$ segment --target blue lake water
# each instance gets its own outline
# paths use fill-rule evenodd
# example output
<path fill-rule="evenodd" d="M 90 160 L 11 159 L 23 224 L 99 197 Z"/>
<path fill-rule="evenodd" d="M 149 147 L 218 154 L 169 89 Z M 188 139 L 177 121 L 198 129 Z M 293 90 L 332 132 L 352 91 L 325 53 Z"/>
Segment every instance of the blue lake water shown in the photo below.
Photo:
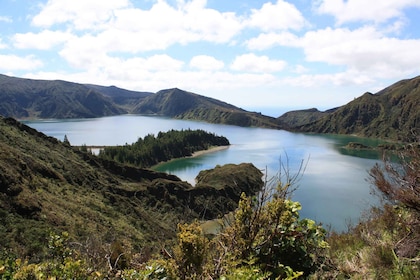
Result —
<path fill-rule="evenodd" d="M 228 138 L 231 144 L 228 149 L 191 158 L 174 160 L 156 167 L 158 170 L 174 174 L 184 180 L 194 184 L 194 179 L 201 170 L 213 168 L 217 165 L 232 163 L 250 162 L 267 174 L 268 178 L 276 175 L 280 169 L 280 162 L 288 166 L 291 174 L 297 173 L 302 161 L 306 163 L 306 169 L 292 198 L 302 204 L 301 216 L 313 219 L 338 231 L 346 230 L 348 224 L 357 222 L 363 211 L 377 203 L 377 198 L 371 195 L 371 186 L 368 180 L 368 171 L 378 160 L 380 156 L 373 151 L 353 152 L 351 156 L 342 147 L 351 141 L 375 146 L 379 141 L 348 136 L 336 135 L 311 135 L 277 130 L 258 128 L 248 128 L 193 121 L 177 120 L 153 116 L 125 115 L 120 116 L 87 119 L 45 120 L 25 121 L 26 124 L 50 136 L 63 140 L 65 134 L 72 145 L 121 145 L 134 143 L 140 137 L 172 129 L 202 129 Z"/>

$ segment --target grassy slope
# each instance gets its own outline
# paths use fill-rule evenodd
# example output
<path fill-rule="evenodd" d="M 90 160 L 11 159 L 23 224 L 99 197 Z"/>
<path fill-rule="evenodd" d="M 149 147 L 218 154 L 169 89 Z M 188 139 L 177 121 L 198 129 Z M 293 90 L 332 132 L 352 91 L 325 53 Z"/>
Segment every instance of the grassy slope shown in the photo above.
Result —
<path fill-rule="evenodd" d="M 398 82 L 375 94 L 367 93 L 314 122 L 297 127 L 299 131 L 323 133 L 356 134 L 362 136 L 373 137 L 408 142 L 415 141 L 420 133 L 420 76 L 415 78 Z"/>
<path fill-rule="evenodd" d="M 282 126 L 276 119 L 262 115 L 257 113 L 249 112 L 234 106 L 218 100 L 206 97 L 175 88 L 173 89 L 163 90 L 153 95 L 146 98 L 138 104 L 134 110 L 135 113 L 144 114 L 154 114 L 183 119 L 189 119 L 205 121 L 212 123 L 219 123 L 243 126 L 254 126 L 274 128 L 282 128 Z"/>
<path fill-rule="evenodd" d="M 94 117 L 121 114 L 126 112 L 119 108 L 108 98 L 98 92 L 91 89 L 84 85 L 57 80 L 53 81 L 24 79 L 11 77 L 0 75 L 0 115 L 18 118 L 73 118 Z"/>
<path fill-rule="evenodd" d="M 18 118 L 76 118 L 97 117 L 130 113 L 147 114 L 154 114 L 183 119 L 190 119 L 243 126 L 256 126 L 274 128 L 285 128 L 281 121 L 253 112 L 249 112 L 221 101 L 177 89 L 163 90 L 157 93 L 131 91 L 119 88 L 113 86 L 109 87 L 87 84 L 86 85 L 62 81 L 33 80 L 11 77 L 0 75 L 0 115 Z"/>
<path fill-rule="evenodd" d="M 419 77 L 398 82 L 375 94 L 367 93 L 343 106 L 323 112 L 313 109 L 288 112 L 276 119 L 253 112 L 249 112 L 221 101 L 178 89 L 163 90 L 155 94 L 130 91 L 113 87 L 105 87 L 93 85 L 84 85 L 62 81 L 49 81 L 22 79 L 0 75 L 0 114 L 20 118 L 59 118 L 96 117 L 128 113 L 149 114 L 154 114 L 183 119 L 188 119 L 242 126 L 250 126 L 297 130 L 305 132 L 351 134 L 408 142 L 415 140 L 419 133 L 420 112 L 419 108 L 420 100 Z"/>
<path fill-rule="evenodd" d="M 141 100 L 153 94 L 154 93 L 148 92 L 141 92 L 128 90 L 120 88 L 113 86 L 107 86 L 109 87 L 97 85 L 87 84 L 86 86 L 108 97 L 117 105 L 124 109 L 130 114 L 135 105 Z"/>
<path fill-rule="evenodd" d="M 301 126 L 302 125 L 314 122 L 328 115 L 336 109 L 332 109 L 327 111 L 322 112 L 315 108 L 310 108 L 312 109 L 300 110 L 290 111 L 285 113 L 281 116 L 277 118 L 280 121 L 286 123 L 291 127 Z"/>
<path fill-rule="evenodd" d="M 212 218 L 232 210 L 239 198 L 226 195 L 230 191 L 219 191 L 211 187 L 195 189 L 175 176 L 143 169 L 120 165 L 114 162 L 102 160 L 92 155 L 77 150 L 11 119 L 0 118 L 0 238 L 4 247 L 12 249 L 20 254 L 35 257 L 42 257 L 49 232 L 68 231 L 73 239 L 80 241 L 94 239 L 103 245 L 118 240 L 132 248 L 151 247 L 175 236 L 176 223 L 203 217 Z M 261 172 L 250 164 L 232 167 L 243 171 L 236 180 L 241 191 L 251 194 L 261 187 Z M 205 199 L 208 205 L 199 204 Z M 225 171 L 230 174 L 229 166 Z"/>

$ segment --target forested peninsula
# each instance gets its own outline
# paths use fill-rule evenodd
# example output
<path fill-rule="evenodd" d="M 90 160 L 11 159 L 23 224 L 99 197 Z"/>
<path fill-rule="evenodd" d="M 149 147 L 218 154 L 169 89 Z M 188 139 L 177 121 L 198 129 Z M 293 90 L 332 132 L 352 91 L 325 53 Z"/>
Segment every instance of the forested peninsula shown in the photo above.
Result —
<path fill-rule="evenodd" d="M 139 138 L 136 142 L 131 145 L 127 144 L 123 146 L 112 146 L 106 147 L 100 151 L 99 156 L 104 159 L 113 160 L 121 163 L 134 165 L 143 168 L 148 168 L 159 163 L 173 159 L 191 156 L 194 152 L 206 150 L 215 146 L 226 146 L 230 145 L 229 140 L 223 136 L 218 136 L 213 133 L 210 133 L 203 130 L 189 130 L 171 130 L 167 132 L 160 132 L 156 135 L 150 134 L 143 138 Z"/>

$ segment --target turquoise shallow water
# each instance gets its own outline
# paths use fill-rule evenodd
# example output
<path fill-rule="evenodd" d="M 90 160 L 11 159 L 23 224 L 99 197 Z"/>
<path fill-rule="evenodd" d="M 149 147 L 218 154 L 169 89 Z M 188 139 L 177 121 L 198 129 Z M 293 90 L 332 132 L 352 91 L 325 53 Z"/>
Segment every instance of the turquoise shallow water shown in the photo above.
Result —
<path fill-rule="evenodd" d="M 232 145 L 228 149 L 191 158 L 175 160 L 158 166 L 158 170 L 174 174 L 184 180 L 194 184 L 194 179 L 201 170 L 212 168 L 219 164 L 250 162 L 265 172 L 269 178 L 277 174 L 282 162 L 292 174 L 298 171 L 301 162 L 305 161 L 306 167 L 305 172 L 298 183 L 299 187 L 295 192 L 293 198 L 302 204 L 301 216 L 310 218 L 329 226 L 338 231 L 345 230 L 348 224 L 357 222 L 362 212 L 378 202 L 375 196 L 370 195 L 371 185 L 367 182 L 368 171 L 378 160 L 380 155 L 372 151 L 352 151 L 351 155 L 343 147 L 349 142 L 359 142 L 369 145 L 377 145 L 378 141 L 370 139 L 364 139 L 350 136 L 330 135 L 309 135 L 278 130 L 255 128 L 247 128 L 192 121 L 176 120 L 166 118 L 134 115 L 119 116 L 88 119 L 25 121 L 28 125 L 50 136 L 63 140 L 66 134 L 72 145 L 122 145 L 135 142 L 140 137 L 172 129 L 202 129 L 227 137 Z"/>

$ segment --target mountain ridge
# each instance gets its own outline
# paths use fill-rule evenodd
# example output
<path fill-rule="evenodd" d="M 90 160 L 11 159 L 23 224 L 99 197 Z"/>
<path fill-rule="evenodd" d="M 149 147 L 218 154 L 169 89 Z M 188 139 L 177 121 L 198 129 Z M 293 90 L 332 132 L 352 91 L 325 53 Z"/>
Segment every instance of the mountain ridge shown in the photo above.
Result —
<path fill-rule="evenodd" d="M 104 95 L 109 97 L 116 104 L 120 106 L 128 112 L 126 113 L 131 113 L 133 107 L 141 100 L 155 93 L 150 92 L 142 92 L 129 90 L 121 88 L 114 86 L 105 86 L 89 84 L 84 84 L 88 87 L 103 94 Z"/>
<path fill-rule="evenodd" d="M 193 93 L 181 90 L 177 88 L 162 90 L 156 93 L 131 91 L 113 86 L 108 87 L 90 84 L 81 84 L 58 80 L 38 80 L 19 78 L 0 75 L 0 115 L 21 119 L 36 118 L 82 118 L 99 117 L 126 114 L 147 114 L 160 115 L 182 119 L 188 119 L 243 126 L 259 126 L 279 129 L 286 127 L 274 118 L 247 111 L 225 102 Z"/>
<path fill-rule="evenodd" d="M 260 113 L 251 112 L 219 100 L 175 88 L 161 90 L 156 93 L 132 91 L 111 86 L 107 87 L 89 84 L 80 84 L 57 80 L 53 81 L 24 79 L 0 75 L 0 115 L 13 117 L 21 119 L 30 118 L 76 118 L 97 117 L 126 114 L 142 114 L 159 115 L 177 119 L 186 119 L 241 126 L 247 127 L 251 126 L 302 132 L 309 133 L 326 133 L 351 134 L 367 137 L 372 137 L 404 142 L 416 141 L 420 131 L 419 127 L 420 95 L 419 90 L 420 76 L 399 81 L 379 91 L 375 94 L 366 93 L 344 105 L 321 112 L 315 108 L 291 111 L 284 114 L 277 118 L 266 116 Z"/>
<path fill-rule="evenodd" d="M 343 134 L 354 134 L 359 136 L 379 138 L 404 142 L 416 142 L 420 136 L 420 75 L 411 79 L 407 79 L 397 82 L 374 94 L 367 92 L 344 105 L 314 121 L 296 126 L 292 129 L 303 132 Z"/>
<path fill-rule="evenodd" d="M 179 119 L 185 119 L 206 121 L 212 123 L 217 123 L 244 126 L 254 126 L 272 128 L 283 128 L 287 127 L 274 118 L 262 115 L 258 113 L 250 112 L 219 100 L 189 92 L 177 88 L 173 88 L 160 91 L 153 95 L 149 96 L 136 106 L 133 112 L 140 114 L 152 114 L 166 116 Z"/>
<path fill-rule="evenodd" d="M 25 118 L 84 118 L 122 114 L 124 111 L 113 104 L 111 100 L 100 93 L 80 84 L 59 80 L 36 80 L 11 77 L 4 75 L 0 75 L 0 115 L 13 117 L 22 119 Z"/>

